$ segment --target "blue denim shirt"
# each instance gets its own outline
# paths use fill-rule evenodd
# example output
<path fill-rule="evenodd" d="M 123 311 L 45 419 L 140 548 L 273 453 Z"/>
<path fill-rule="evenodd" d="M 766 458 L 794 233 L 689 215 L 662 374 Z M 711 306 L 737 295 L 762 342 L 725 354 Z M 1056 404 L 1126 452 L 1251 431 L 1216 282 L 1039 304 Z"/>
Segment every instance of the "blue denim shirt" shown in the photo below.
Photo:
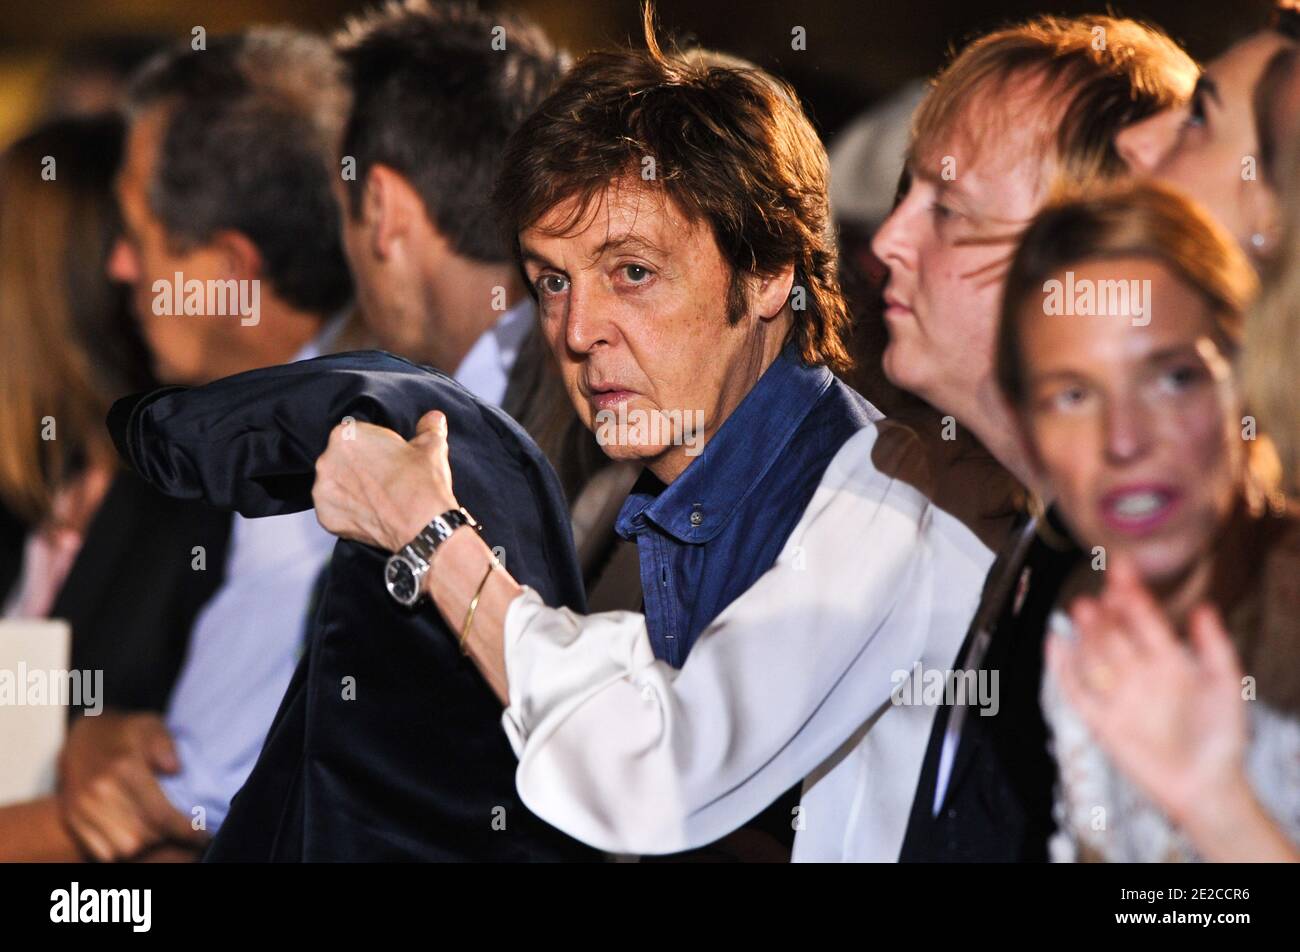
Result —
<path fill-rule="evenodd" d="M 623 505 L 614 528 L 623 538 L 637 542 L 648 632 L 655 656 L 680 668 L 701 631 L 775 562 L 837 450 L 858 430 L 881 417 L 872 405 L 823 366 L 805 366 L 793 344 L 787 346 L 683 473 L 668 487 L 646 470 Z"/>

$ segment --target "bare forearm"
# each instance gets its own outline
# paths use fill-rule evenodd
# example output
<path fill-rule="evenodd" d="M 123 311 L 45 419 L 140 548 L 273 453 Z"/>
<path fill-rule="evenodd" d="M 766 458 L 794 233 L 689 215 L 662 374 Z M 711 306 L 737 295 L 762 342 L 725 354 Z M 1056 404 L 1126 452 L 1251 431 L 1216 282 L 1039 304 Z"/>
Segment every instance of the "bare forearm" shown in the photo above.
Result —
<path fill-rule="evenodd" d="M 52 796 L 31 801 L 0 807 L 0 862 L 78 862 L 84 858 L 76 842 L 62 820 L 56 799 Z"/>
<path fill-rule="evenodd" d="M 456 531 L 437 551 L 431 571 L 426 577 L 426 588 L 449 627 L 458 638 L 464 636 L 464 626 L 473 599 L 482 587 L 464 645 L 469 655 L 503 704 L 509 703 L 504 647 L 505 620 L 511 602 L 524 591 L 502 566 L 488 571 L 494 555 L 476 532 L 465 527 Z"/>

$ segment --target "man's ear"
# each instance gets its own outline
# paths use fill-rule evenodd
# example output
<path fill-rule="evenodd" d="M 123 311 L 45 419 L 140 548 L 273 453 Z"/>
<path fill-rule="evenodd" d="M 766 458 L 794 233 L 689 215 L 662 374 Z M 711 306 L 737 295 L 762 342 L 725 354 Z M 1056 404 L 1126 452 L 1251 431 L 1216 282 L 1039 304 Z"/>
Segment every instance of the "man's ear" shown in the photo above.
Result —
<path fill-rule="evenodd" d="M 263 270 L 263 257 L 255 243 L 241 231 L 233 229 L 226 229 L 216 233 L 211 242 L 212 249 L 218 254 L 222 270 L 230 277 L 236 280 L 255 280 L 261 278 Z"/>
<path fill-rule="evenodd" d="M 793 284 L 794 266 L 792 261 L 776 273 L 757 279 L 753 286 L 753 301 L 755 313 L 763 320 L 772 320 L 780 314 L 790 297 Z"/>
<path fill-rule="evenodd" d="M 384 164 L 374 164 L 367 175 L 362 206 L 363 223 L 368 231 L 372 251 L 379 260 L 387 260 L 394 254 L 400 244 L 413 239 L 415 230 L 426 214 L 422 200 L 414 188 L 404 176 Z"/>

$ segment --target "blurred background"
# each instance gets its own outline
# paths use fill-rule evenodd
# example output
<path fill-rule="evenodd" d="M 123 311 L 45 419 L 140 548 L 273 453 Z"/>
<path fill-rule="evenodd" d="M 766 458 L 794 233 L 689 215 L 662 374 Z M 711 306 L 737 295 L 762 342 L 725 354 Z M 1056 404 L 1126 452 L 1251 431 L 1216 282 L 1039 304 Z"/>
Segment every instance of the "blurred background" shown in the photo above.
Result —
<path fill-rule="evenodd" d="M 923 84 L 965 40 L 1010 21 L 1041 13 L 1068 15 L 1108 12 L 1156 23 L 1202 62 L 1267 23 L 1275 0 L 1133 0 L 1127 2 L 1040 0 L 657 0 L 660 33 L 741 56 L 791 81 L 830 149 L 831 202 L 838 228 L 842 283 L 858 318 L 856 336 L 861 368 L 848 381 L 889 413 L 899 411 L 906 399 L 879 376 L 875 357 L 886 343 L 878 292 L 886 272 L 870 249 L 870 239 L 892 205 L 906 144 L 910 114 L 923 93 Z M 198 25 L 211 37 L 259 23 L 287 23 L 329 35 L 372 0 L 5 0 L 0 3 L 0 150 L 42 119 L 112 109 L 131 70 L 161 45 L 190 38 Z M 639 0 L 479 0 L 484 8 L 512 7 L 530 15 L 573 55 L 610 44 L 641 43 Z M 794 28 L 801 26 L 805 49 L 792 49 Z"/>
<path fill-rule="evenodd" d="M 913 79 L 933 73 L 954 43 L 1002 21 L 1038 12 L 1065 13 L 1102 12 L 1106 3 L 1051 0 L 662 0 L 656 5 L 662 26 L 669 32 L 746 57 L 794 82 L 829 142 L 856 113 Z M 6 0 L 0 7 L 0 148 L 40 118 L 59 112 L 92 111 L 110 101 L 122 74 L 160 42 L 189 36 L 192 27 L 202 25 L 210 36 L 255 23 L 286 22 L 330 32 L 346 15 L 367 5 L 357 0 Z M 1200 58 L 1209 57 L 1266 20 L 1269 0 L 1146 0 L 1109 5 L 1115 13 L 1155 21 Z M 529 12 L 564 46 L 574 53 L 638 36 L 638 0 L 518 0 L 508 5 Z M 792 27 L 806 28 L 807 50 L 791 51 Z"/>

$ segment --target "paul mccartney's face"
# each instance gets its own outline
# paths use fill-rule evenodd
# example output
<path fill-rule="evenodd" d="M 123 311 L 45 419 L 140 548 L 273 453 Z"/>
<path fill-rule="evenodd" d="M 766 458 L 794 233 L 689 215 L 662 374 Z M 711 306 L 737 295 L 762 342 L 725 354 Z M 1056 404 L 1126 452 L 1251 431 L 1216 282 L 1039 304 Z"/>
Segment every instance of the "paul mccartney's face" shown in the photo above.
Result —
<path fill-rule="evenodd" d="M 612 183 L 581 216 L 577 198 L 558 205 L 519 236 L 525 269 L 538 297 L 541 327 L 561 370 L 570 397 L 584 423 L 595 432 L 610 458 L 641 460 L 664 481 L 675 479 L 744 398 L 763 371 L 764 319 L 748 312 L 734 325 L 728 320 L 727 305 L 733 275 L 707 225 L 689 220 L 668 196 L 633 179 Z M 630 432 L 617 426 L 618 419 L 630 421 Z M 687 432 L 678 432 L 672 421 L 681 421 Z M 663 424 L 646 425 L 656 416 Z"/>

